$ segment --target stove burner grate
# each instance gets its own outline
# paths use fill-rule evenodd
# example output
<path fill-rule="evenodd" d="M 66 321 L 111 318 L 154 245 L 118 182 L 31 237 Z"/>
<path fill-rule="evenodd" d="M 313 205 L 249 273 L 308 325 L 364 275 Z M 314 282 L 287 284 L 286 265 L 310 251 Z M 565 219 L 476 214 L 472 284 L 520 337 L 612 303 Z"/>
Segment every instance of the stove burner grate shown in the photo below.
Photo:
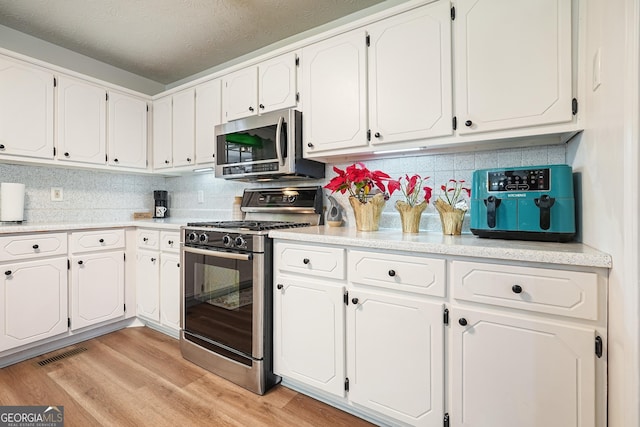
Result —
<path fill-rule="evenodd" d="M 187 226 L 193 227 L 210 228 L 233 229 L 243 230 L 262 231 L 278 229 L 284 229 L 310 226 L 311 224 L 307 222 L 303 223 L 280 221 L 254 221 L 246 220 L 244 221 L 225 221 L 203 222 L 198 222 L 188 223 Z"/>

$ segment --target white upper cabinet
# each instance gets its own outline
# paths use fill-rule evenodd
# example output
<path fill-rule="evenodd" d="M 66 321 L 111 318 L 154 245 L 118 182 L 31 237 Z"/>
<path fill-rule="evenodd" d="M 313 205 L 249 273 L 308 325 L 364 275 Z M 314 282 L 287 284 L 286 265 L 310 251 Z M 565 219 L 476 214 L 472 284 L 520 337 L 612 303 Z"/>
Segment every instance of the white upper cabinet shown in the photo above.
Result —
<path fill-rule="evenodd" d="M 173 164 L 172 155 L 172 97 L 168 96 L 154 101 L 153 104 L 153 169 L 171 168 Z"/>
<path fill-rule="evenodd" d="M 194 88 L 182 91 L 173 95 L 173 111 L 172 142 L 173 166 L 187 166 L 195 163 L 195 90 Z"/>
<path fill-rule="evenodd" d="M 248 67 L 229 74 L 223 78 L 223 108 L 225 121 L 234 120 L 286 108 L 295 107 L 297 102 L 297 61 L 295 52 L 291 52 L 271 59 L 254 66 Z"/>
<path fill-rule="evenodd" d="M 458 133 L 463 134 L 566 122 L 572 121 L 572 89 L 571 0 L 501 0 L 458 0 L 456 4 L 455 33 L 456 102 Z"/>
<path fill-rule="evenodd" d="M 147 165 L 147 119 L 148 109 L 146 101 L 127 95 L 116 92 L 109 92 L 108 140 L 109 165 L 145 169 Z"/>
<path fill-rule="evenodd" d="M 98 164 L 106 164 L 106 117 L 107 95 L 106 90 L 102 87 L 64 76 L 59 76 L 58 81 L 57 104 L 57 158 L 60 160 Z"/>
<path fill-rule="evenodd" d="M 304 142 L 304 150 L 306 155 L 317 152 L 365 146 L 367 145 L 366 62 L 366 34 L 364 30 L 356 30 L 306 47 L 302 50 L 302 90 Z"/>
<path fill-rule="evenodd" d="M 197 164 L 204 164 L 213 163 L 215 159 L 215 140 L 214 127 L 222 122 L 222 105 L 221 82 L 219 78 L 199 85 L 195 89 L 196 94 L 195 103 L 195 158 Z"/>
<path fill-rule="evenodd" d="M 370 46 L 368 51 L 369 89 L 369 115 L 372 145 L 449 135 L 453 133 L 451 45 L 450 6 L 448 2 L 440 1 L 421 8 L 417 12 L 403 14 L 379 22 L 367 28 Z"/>
<path fill-rule="evenodd" d="M 0 155 L 11 155 L 53 159 L 54 141 L 54 77 L 51 73 L 30 65 L 0 57 Z"/>

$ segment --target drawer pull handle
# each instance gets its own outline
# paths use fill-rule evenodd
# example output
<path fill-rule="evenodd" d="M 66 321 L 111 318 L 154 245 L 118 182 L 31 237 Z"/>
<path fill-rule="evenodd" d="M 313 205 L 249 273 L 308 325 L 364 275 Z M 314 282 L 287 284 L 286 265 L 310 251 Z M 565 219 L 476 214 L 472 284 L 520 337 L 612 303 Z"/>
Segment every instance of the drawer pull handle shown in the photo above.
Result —
<path fill-rule="evenodd" d="M 5 270 L 5 275 L 8 276 L 9 276 L 13 273 L 12 272 L 11 270 L 7 270 L 6 272 Z"/>
<path fill-rule="evenodd" d="M 519 285 L 513 285 L 512 288 L 511 288 L 514 293 L 518 294 L 522 293 L 523 290 L 521 286 Z"/>
<path fill-rule="evenodd" d="M 358 298 L 353 298 L 352 301 L 353 304 L 356 305 L 358 304 L 359 300 Z"/>
<path fill-rule="evenodd" d="M 143 242 L 147 242 L 148 240 L 149 239 L 145 237 L 141 240 L 143 240 Z"/>
<path fill-rule="evenodd" d="M 281 284 L 277 284 L 277 289 L 281 290 L 282 288 L 283 290 L 283 285 Z"/>
<path fill-rule="evenodd" d="M 395 270 L 390 270 L 389 269 L 388 274 L 390 277 L 394 277 L 396 274 Z"/>
<path fill-rule="evenodd" d="M 309 264 L 310 260 L 308 258 L 304 258 L 303 261 L 303 263 L 306 264 L 304 265 Z"/>
<path fill-rule="evenodd" d="M 83 265 L 83 261 L 81 260 L 79 260 L 78 263 L 79 265 Z"/>
<path fill-rule="evenodd" d="M 102 239 L 99 239 L 99 243 L 104 243 L 104 239 L 100 238 Z"/>
<path fill-rule="evenodd" d="M 168 245 L 172 245 L 175 243 L 171 240 L 168 240 Z"/>
<path fill-rule="evenodd" d="M 35 244 L 31 247 L 35 250 L 39 249 L 39 245 L 37 244 Z"/>
<path fill-rule="evenodd" d="M 461 326 L 466 326 L 468 323 L 466 319 L 464 318 L 460 318 L 459 321 L 458 321 Z"/>

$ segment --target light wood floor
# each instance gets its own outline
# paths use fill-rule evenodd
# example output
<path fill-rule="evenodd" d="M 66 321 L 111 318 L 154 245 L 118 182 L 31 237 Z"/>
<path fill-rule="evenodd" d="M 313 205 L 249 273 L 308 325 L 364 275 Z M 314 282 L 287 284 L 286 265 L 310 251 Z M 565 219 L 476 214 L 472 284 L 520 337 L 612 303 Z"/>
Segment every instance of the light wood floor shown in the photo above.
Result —
<path fill-rule="evenodd" d="M 176 340 L 148 328 L 128 328 L 11 366 L 0 369 L 0 405 L 64 405 L 65 426 L 202 426 L 370 426 L 367 422 L 281 386 L 277 386 L 263 396 L 258 396 L 183 359 Z M 88 350 L 41 367 L 38 362 L 53 355 L 82 346 Z"/>

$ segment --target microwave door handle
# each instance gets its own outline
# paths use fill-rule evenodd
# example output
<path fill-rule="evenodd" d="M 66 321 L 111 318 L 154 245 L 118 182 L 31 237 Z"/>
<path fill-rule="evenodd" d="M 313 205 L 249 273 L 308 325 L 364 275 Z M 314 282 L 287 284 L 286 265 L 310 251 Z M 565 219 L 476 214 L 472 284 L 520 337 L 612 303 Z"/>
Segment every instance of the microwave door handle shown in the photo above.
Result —
<path fill-rule="evenodd" d="M 277 157 L 279 160 L 281 166 L 284 166 L 285 162 L 285 159 L 282 154 L 283 149 L 282 147 L 282 143 L 285 142 L 281 140 L 281 133 L 284 120 L 284 117 L 280 116 L 277 126 L 276 131 L 276 151 Z"/>

